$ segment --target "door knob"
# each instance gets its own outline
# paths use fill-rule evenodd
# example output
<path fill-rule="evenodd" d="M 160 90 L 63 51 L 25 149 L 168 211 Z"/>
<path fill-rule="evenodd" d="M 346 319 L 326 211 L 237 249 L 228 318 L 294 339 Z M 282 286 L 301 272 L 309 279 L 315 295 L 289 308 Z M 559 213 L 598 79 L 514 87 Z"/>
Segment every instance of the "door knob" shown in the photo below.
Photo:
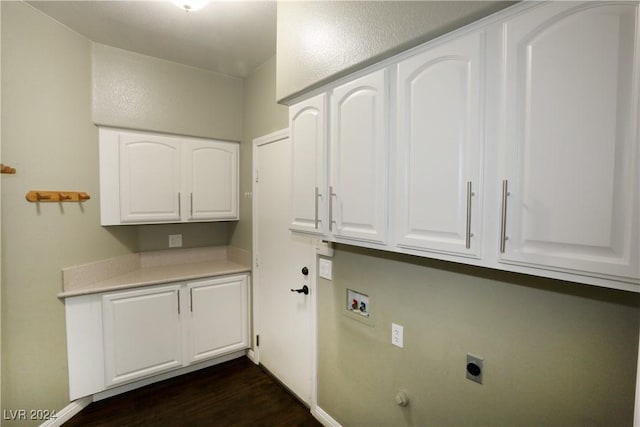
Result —
<path fill-rule="evenodd" d="M 307 285 L 304 285 L 302 288 L 298 289 L 291 289 L 291 292 L 304 293 L 302 294 L 308 295 L 309 293 L 309 289 Z"/>
<path fill-rule="evenodd" d="M 305 267 L 307 266 L 303 267 L 301 271 L 304 276 L 307 276 L 309 273 L 309 271 L 307 267 Z"/>

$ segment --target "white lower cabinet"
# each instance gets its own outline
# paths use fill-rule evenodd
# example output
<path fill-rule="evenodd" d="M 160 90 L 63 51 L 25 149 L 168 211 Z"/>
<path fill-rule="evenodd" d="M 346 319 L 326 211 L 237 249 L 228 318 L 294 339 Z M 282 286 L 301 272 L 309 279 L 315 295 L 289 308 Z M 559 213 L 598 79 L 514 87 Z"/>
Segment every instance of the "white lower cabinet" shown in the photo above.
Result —
<path fill-rule="evenodd" d="M 249 347 L 249 306 L 248 293 L 249 279 L 247 273 L 230 276 L 209 278 L 191 282 L 183 282 L 67 298 L 65 302 L 70 393 L 71 400 L 104 391 L 108 389 L 241 351 Z"/>
<path fill-rule="evenodd" d="M 237 276 L 230 278 L 217 278 L 187 283 L 187 289 L 189 293 L 189 319 L 187 323 L 187 330 L 190 335 L 188 362 L 194 362 L 210 358 L 233 351 L 240 350 L 248 347 L 248 295 L 247 276 Z"/>
<path fill-rule="evenodd" d="M 105 366 L 105 382 L 107 387 L 120 384 L 182 366 L 182 338 L 180 308 L 180 285 L 168 286 L 107 294 L 102 296 Z"/>

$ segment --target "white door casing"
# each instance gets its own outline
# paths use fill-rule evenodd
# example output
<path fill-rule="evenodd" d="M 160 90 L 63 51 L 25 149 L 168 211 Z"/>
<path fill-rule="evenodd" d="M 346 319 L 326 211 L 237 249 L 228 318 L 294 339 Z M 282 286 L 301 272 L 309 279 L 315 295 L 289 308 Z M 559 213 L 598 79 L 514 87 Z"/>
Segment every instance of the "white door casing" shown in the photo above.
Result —
<path fill-rule="evenodd" d="M 291 180 L 291 142 L 286 129 L 254 140 L 253 230 L 254 264 L 253 274 L 254 292 L 254 331 L 259 337 L 259 346 L 255 346 L 255 359 L 264 366 L 301 399 L 313 408 L 316 400 L 315 380 L 316 312 L 316 288 L 315 284 L 316 258 L 310 236 L 290 232 Z M 290 291 L 304 286 L 309 288 L 309 295 Z M 302 267 L 309 269 L 307 276 L 302 273 Z"/>

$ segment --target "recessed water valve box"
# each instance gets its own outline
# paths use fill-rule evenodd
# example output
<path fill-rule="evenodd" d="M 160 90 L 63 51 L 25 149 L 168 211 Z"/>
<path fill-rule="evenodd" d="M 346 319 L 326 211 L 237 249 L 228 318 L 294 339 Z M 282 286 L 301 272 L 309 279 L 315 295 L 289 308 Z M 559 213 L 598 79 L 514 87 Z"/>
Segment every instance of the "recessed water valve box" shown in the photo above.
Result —
<path fill-rule="evenodd" d="M 356 313 L 362 316 L 367 317 L 369 316 L 369 309 L 370 309 L 368 296 L 359 292 L 347 288 L 347 294 L 346 309 L 354 313 Z"/>

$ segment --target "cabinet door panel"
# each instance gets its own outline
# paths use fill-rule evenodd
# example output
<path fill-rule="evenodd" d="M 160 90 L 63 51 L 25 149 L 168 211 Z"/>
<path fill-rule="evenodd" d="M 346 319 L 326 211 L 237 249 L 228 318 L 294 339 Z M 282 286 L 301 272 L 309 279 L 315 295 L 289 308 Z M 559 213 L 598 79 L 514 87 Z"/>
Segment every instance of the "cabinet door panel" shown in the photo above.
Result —
<path fill-rule="evenodd" d="M 176 141 L 158 136 L 138 134 L 129 134 L 122 132 L 119 136 L 120 162 L 120 195 L 121 217 L 122 222 L 180 221 L 180 183 L 181 159 L 180 146 Z"/>
<path fill-rule="evenodd" d="M 184 157 L 185 163 L 185 182 L 188 187 L 189 206 L 184 209 L 188 212 L 188 220 L 194 220 L 237 219 L 238 215 L 237 208 L 238 202 L 237 198 L 238 190 L 238 148 L 237 144 L 219 142 L 195 142 L 185 145 L 185 153 Z"/>
<path fill-rule="evenodd" d="M 330 228 L 336 237 L 382 243 L 386 243 L 387 231 L 387 168 L 388 158 L 387 109 L 388 99 L 386 70 L 381 70 L 340 86 L 333 90 L 331 101 L 331 162 L 330 166 L 331 186 L 333 191 L 330 216 L 333 221 Z"/>
<path fill-rule="evenodd" d="M 105 364 L 105 382 L 107 386 L 116 385 L 182 366 L 182 334 L 179 309 L 179 285 L 151 289 L 107 294 L 102 297 L 103 313 Z"/>
<path fill-rule="evenodd" d="M 638 136 L 637 132 L 638 70 L 634 62 L 639 50 L 635 44 L 637 28 L 637 4 L 595 4 L 577 5 L 558 2 L 537 8 L 508 22 L 505 28 L 506 111 L 507 159 L 506 175 L 508 182 L 506 244 L 502 260 L 616 276 L 640 277 L 638 262 Z"/>
<path fill-rule="evenodd" d="M 481 77 L 484 70 L 482 33 L 477 33 L 454 40 L 405 60 L 398 65 L 398 99 L 397 218 L 398 246 L 478 256 L 480 248 L 481 203 L 480 198 L 483 136 L 482 129 L 482 86 Z"/>
<path fill-rule="evenodd" d="M 292 189 L 291 212 L 291 230 L 317 234 L 325 234 L 327 228 L 326 213 L 327 161 L 325 95 L 321 94 L 290 108 L 290 132 L 292 151 Z"/>
<path fill-rule="evenodd" d="M 246 275 L 228 278 L 211 279 L 188 284 L 190 303 L 190 331 L 191 335 L 190 356 L 190 361 L 196 361 L 235 351 L 244 349 L 248 347 L 248 288 Z"/>

